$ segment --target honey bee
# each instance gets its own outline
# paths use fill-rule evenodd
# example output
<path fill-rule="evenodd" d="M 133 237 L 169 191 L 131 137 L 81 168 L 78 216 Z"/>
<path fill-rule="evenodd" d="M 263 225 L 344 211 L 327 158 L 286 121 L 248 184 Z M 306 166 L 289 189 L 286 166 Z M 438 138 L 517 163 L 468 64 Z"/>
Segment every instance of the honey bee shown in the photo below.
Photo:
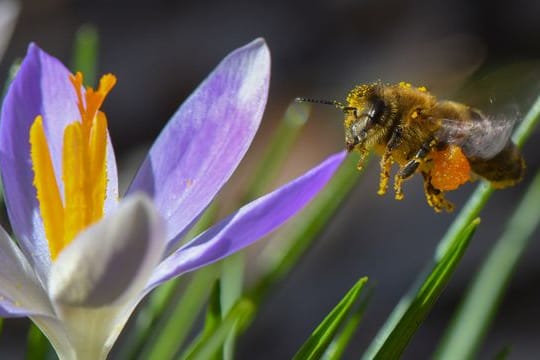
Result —
<path fill-rule="evenodd" d="M 480 177 L 490 182 L 493 187 L 502 188 L 513 186 L 521 180 L 524 174 L 525 164 L 520 152 L 510 139 L 514 121 L 507 119 L 498 120 L 486 116 L 479 110 L 461 103 L 443 100 L 438 100 L 423 87 L 415 87 L 408 83 L 402 82 L 394 85 L 377 83 L 356 86 L 348 94 L 345 105 L 337 101 L 329 101 L 298 98 L 297 101 L 322 103 L 333 105 L 344 112 L 345 144 L 347 151 L 357 151 L 361 154 L 357 168 L 362 169 L 367 154 L 372 150 L 381 156 L 380 164 L 381 170 L 378 194 L 384 196 L 388 187 L 392 164 L 396 163 L 400 166 L 394 178 L 395 199 L 400 200 L 404 198 L 402 187 L 403 181 L 410 178 L 416 173 L 422 173 L 427 203 L 437 212 L 453 210 L 453 204 L 445 199 L 445 192 L 456 189 L 468 181 L 472 181 Z"/>

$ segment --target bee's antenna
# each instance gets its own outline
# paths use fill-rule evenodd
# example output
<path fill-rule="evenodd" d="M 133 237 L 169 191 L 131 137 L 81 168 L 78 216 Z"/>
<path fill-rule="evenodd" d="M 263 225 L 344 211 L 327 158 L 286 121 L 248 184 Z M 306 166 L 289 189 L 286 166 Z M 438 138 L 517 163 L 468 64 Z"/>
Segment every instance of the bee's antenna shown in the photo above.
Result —
<path fill-rule="evenodd" d="M 295 101 L 300 103 L 304 102 L 321 104 L 334 106 L 338 109 L 342 110 L 345 113 L 352 112 L 356 113 L 357 108 L 353 107 L 350 107 L 346 106 L 340 102 L 335 100 L 325 100 L 306 98 L 300 97 L 296 97 Z"/>
<path fill-rule="evenodd" d="M 341 103 L 337 101 L 333 100 L 327 100 L 313 99 L 309 98 L 297 97 L 295 101 L 300 103 L 304 102 L 321 104 L 334 106 L 339 109 L 343 109 L 345 106 Z"/>

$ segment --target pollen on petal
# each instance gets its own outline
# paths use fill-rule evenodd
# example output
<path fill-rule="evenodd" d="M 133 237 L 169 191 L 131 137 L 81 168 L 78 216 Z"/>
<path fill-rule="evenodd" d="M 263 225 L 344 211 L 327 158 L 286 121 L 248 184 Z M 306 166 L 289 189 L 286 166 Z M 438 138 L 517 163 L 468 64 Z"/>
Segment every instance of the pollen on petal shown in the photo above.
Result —
<path fill-rule="evenodd" d="M 40 211 L 43 222 L 44 228 L 48 241 L 51 258 L 55 259 L 58 254 L 62 249 L 64 240 L 64 210 L 60 193 L 56 180 L 53 166 L 43 125 L 43 120 L 41 116 L 37 116 L 31 127 L 30 132 L 31 157 L 34 174 L 34 182 L 40 207 Z"/>
<path fill-rule="evenodd" d="M 450 145 L 445 149 L 441 151 L 436 151 L 431 154 L 433 161 L 433 167 L 431 171 L 431 184 L 438 189 L 443 191 L 454 190 L 469 180 L 471 170 L 469 162 L 463 153 L 460 147 L 454 145 Z"/>

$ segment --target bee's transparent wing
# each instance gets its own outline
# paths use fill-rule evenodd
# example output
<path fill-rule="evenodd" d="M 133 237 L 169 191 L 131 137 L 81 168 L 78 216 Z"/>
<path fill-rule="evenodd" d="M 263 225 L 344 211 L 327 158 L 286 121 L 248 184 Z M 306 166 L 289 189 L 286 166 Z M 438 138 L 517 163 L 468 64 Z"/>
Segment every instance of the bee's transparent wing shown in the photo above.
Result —
<path fill-rule="evenodd" d="M 495 156 L 505 147 L 509 140 L 515 123 L 515 119 L 492 119 L 485 117 L 480 117 L 470 121 L 464 121 L 453 119 L 441 119 L 435 120 L 441 125 L 439 129 L 436 133 L 436 136 L 440 141 L 460 146 L 467 157 L 475 157 L 485 159 L 489 159 Z"/>

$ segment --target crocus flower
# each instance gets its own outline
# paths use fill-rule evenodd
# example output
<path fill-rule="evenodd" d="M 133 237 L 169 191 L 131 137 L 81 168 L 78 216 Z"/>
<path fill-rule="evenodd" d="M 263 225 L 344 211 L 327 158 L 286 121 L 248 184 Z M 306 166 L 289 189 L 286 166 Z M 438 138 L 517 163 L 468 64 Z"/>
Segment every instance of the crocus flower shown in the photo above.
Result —
<path fill-rule="evenodd" d="M 246 205 L 183 246 L 178 245 L 183 236 L 209 204 L 237 166 L 247 150 L 259 125 L 266 101 L 269 82 L 270 60 L 269 52 L 263 40 L 258 39 L 228 55 L 175 113 L 150 150 L 124 197 L 118 195 L 116 164 L 107 129 L 107 118 L 99 108 L 117 80 L 111 73 L 102 77 L 98 89 L 84 88 L 82 73 L 73 75 L 56 59 L 31 44 L 18 73 L 10 87 L 3 105 L 0 123 L 0 165 L 8 214 L 16 242 L 0 228 L 0 316 L 29 316 L 46 335 L 62 359 L 94 359 L 105 358 L 136 305 L 151 290 L 165 281 L 218 260 L 247 246 L 276 228 L 302 208 L 325 184 L 344 157 L 343 153 L 332 156 L 316 167 L 281 188 Z"/>

